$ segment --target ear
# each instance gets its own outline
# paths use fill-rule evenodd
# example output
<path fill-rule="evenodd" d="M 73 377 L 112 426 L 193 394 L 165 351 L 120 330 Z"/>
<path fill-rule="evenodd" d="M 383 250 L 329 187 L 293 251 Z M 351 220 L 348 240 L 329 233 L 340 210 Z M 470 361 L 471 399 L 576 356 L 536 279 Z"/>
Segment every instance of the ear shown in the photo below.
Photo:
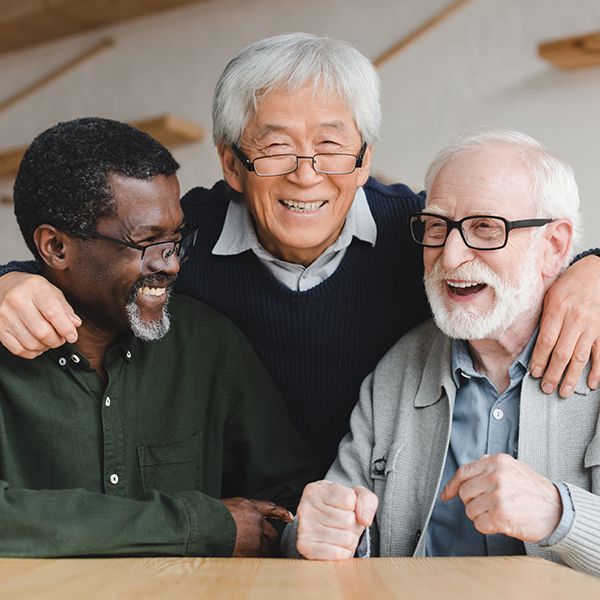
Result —
<path fill-rule="evenodd" d="M 370 174 L 371 160 L 373 149 L 372 145 L 368 145 L 366 149 L 363 159 L 361 168 L 357 170 L 358 174 L 357 183 L 357 187 L 363 186 L 366 182 Z"/>
<path fill-rule="evenodd" d="M 44 224 L 37 227 L 33 236 L 38 252 L 46 265 L 53 270 L 62 271 L 66 270 L 70 263 L 72 256 L 73 241 L 63 232 L 50 225 Z"/>
<path fill-rule="evenodd" d="M 234 155 L 230 145 L 222 144 L 218 144 L 217 149 L 222 168 L 223 176 L 225 180 L 231 188 L 239 193 L 242 193 L 242 172 L 244 169 L 239 160 Z"/>
<path fill-rule="evenodd" d="M 546 243 L 543 254 L 542 273 L 544 277 L 551 278 L 557 276 L 562 270 L 568 258 L 572 243 L 573 233 L 573 225 L 568 219 L 559 219 L 547 225 L 544 234 Z"/>

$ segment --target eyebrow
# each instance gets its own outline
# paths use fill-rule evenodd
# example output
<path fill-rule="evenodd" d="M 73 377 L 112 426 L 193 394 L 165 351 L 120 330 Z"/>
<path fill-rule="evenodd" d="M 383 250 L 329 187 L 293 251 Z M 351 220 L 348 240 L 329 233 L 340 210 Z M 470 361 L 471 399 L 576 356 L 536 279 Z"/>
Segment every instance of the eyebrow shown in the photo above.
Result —
<path fill-rule="evenodd" d="M 447 211 L 442 210 L 439 206 L 434 204 L 432 205 L 426 205 L 424 212 L 428 212 L 438 214 L 441 216 L 447 216 Z M 465 217 L 478 215 L 491 216 L 497 216 L 497 212 L 492 210 L 486 209 L 479 209 L 470 215 L 468 214 L 464 215 Z"/>
<path fill-rule="evenodd" d="M 149 238 L 157 237 L 168 234 L 164 228 L 154 225 L 150 225 L 152 226 L 142 227 L 132 232 L 128 232 L 130 239 L 135 239 L 139 242 Z M 184 219 L 174 233 L 179 233 L 187 226 Z"/>

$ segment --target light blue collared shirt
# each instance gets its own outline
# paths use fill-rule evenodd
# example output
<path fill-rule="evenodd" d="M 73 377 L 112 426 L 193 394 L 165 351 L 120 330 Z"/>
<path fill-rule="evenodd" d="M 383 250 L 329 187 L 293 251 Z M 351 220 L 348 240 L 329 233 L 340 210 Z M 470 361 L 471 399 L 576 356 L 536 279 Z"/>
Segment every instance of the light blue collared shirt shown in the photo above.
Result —
<path fill-rule="evenodd" d="M 306 291 L 320 284 L 333 274 L 341 262 L 354 236 L 374 246 L 377 238 L 377 227 L 366 198 L 365 192 L 361 186 L 357 191 L 346 218 L 342 231 L 334 243 L 330 246 L 312 263 L 307 267 L 278 259 L 265 249 L 258 239 L 252 217 L 243 198 L 239 194 L 231 198 L 221 234 L 212 250 L 213 255 L 235 255 L 251 250 L 276 279 L 291 290 L 298 291 Z"/>
<path fill-rule="evenodd" d="M 537 335 L 537 330 L 522 352 L 509 368 L 510 384 L 501 395 L 489 379 L 475 370 L 466 341 L 458 340 L 452 341 L 452 373 L 457 390 L 453 416 L 450 444 L 442 478 L 440 491 L 455 473 L 459 466 L 477 460 L 484 454 L 508 453 L 517 459 L 519 427 L 521 383 L 526 373 Z M 426 553 L 430 556 L 476 556 L 525 554 L 525 549 L 522 541 L 501 534 L 483 535 L 476 530 L 472 522 L 466 515 L 462 501 L 457 497 L 448 502 L 443 502 L 437 497 L 428 530 Z M 556 544 L 568 531 L 575 516 L 567 488 L 562 484 L 556 484 L 563 503 L 563 516 L 557 528 L 547 539 L 539 541 L 540 545 Z"/>

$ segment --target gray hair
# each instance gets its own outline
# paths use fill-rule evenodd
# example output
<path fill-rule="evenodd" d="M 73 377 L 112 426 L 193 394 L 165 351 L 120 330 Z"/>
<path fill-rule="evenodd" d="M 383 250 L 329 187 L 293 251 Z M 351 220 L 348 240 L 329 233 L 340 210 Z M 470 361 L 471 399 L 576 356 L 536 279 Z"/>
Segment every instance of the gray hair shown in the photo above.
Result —
<path fill-rule="evenodd" d="M 349 43 L 304 33 L 291 33 L 267 38 L 253 43 L 240 50 L 228 64 L 217 82 L 213 103 L 213 138 L 215 143 L 239 144 L 244 129 L 255 112 L 259 98 L 266 92 L 281 89 L 293 91 L 312 83 L 313 89 L 340 96 L 346 103 L 353 116 L 363 141 L 372 144 L 378 138 L 381 118 L 379 77 L 370 61 Z"/>
<path fill-rule="evenodd" d="M 460 134 L 438 153 L 428 169 L 425 178 L 425 187 L 428 196 L 437 176 L 446 163 L 464 152 L 474 149 L 496 145 L 513 146 L 521 151 L 519 157 L 526 165 L 531 172 L 532 191 L 536 204 L 536 218 L 569 219 L 573 226 L 573 242 L 578 242 L 580 234 L 579 192 L 572 167 L 548 151 L 540 142 L 525 134 L 513 130 L 485 128 Z"/>

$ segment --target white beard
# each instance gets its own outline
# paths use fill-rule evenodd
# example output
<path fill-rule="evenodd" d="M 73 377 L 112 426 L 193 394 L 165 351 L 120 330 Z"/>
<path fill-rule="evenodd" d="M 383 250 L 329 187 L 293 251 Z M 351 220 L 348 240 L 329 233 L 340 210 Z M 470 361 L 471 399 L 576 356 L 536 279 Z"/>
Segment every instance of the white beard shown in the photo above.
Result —
<path fill-rule="evenodd" d="M 494 339 L 511 327 L 525 313 L 531 313 L 541 308 L 543 296 L 543 284 L 537 269 L 537 259 L 540 245 L 532 241 L 514 281 L 506 281 L 501 278 L 488 266 L 478 258 L 451 271 L 445 271 L 441 266 L 439 257 L 434 264 L 432 271 L 424 277 L 426 292 L 437 326 L 450 338 L 469 340 Z M 452 302 L 448 297 L 445 282 L 449 280 L 464 280 L 487 284 L 493 290 L 495 297 L 493 307 L 483 314 L 474 307 Z"/>
<path fill-rule="evenodd" d="M 160 339 L 169 331 L 170 325 L 170 316 L 166 304 L 163 309 L 161 318 L 156 321 L 147 321 L 142 318 L 139 308 L 135 300 L 130 300 L 126 305 L 126 311 L 130 327 L 133 333 L 136 337 L 145 341 L 151 341 Z M 169 290 L 167 290 L 166 294 L 169 294 Z"/>

